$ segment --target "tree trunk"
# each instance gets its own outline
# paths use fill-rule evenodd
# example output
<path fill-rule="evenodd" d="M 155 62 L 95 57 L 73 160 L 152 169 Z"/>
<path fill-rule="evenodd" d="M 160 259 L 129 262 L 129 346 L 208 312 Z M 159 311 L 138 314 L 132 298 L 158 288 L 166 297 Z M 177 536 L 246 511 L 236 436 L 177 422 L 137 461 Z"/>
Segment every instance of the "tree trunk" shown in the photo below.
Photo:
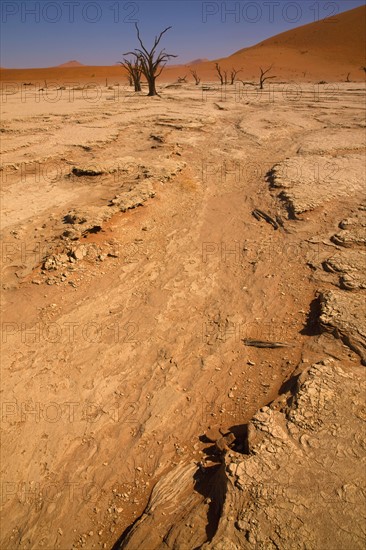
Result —
<path fill-rule="evenodd" d="M 134 87 L 134 91 L 136 92 L 140 92 L 141 90 L 141 86 L 140 79 L 136 76 L 135 75 L 133 79 Z"/>
<path fill-rule="evenodd" d="M 148 96 L 154 96 L 158 95 L 155 84 L 156 77 L 151 76 L 149 75 L 148 79 L 148 83 L 149 91 Z"/>

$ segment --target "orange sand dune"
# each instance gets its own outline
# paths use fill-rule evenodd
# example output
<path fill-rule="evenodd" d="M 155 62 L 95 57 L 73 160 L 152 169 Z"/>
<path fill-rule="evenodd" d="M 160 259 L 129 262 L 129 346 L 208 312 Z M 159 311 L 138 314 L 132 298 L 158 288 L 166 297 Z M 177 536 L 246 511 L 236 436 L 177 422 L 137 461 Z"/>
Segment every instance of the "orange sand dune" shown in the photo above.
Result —
<path fill-rule="evenodd" d="M 228 57 L 217 60 L 223 68 L 229 70 L 234 67 L 242 70 L 240 79 L 257 80 L 260 66 L 265 67 L 273 66 L 272 75 L 276 75 L 276 80 L 290 80 L 307 81 L 328 80 L 343 81 L 350 72 L 350 80 L 364 81 L 364 71 L 360 68 L 365 65 L 366 19 L 366 8 L 362 6 L 328 19 L 308 24 L 272 37 L 254 46 L 240 50 Z M 2 81 L 32 82 L 41 85 L 55 83 L 62 84 L 86 82 L 104 83 L 112 84 L 116 82 L 126 83 L 125 71 L 118 65 L 108 66 L 62 66 L 50 68 L 30 69 L 0 69 L 0 76 Z M 161 76 L 159 81 L 172 82 L 178 77 L 189 74 L 190 65 L 175 65 L 166 68 Z M 205 61 L 197 64 L 192 62 L 192 67 L 197 71 L 202 80 L 217 80 L 213 61 Z"/>
<path fill-rule="evenodd" d="M 320 78 L 342 80 L 350 71 L 352 79 L 361 80 L 365 77 L 361 67 L 365 64 L 366 16 L 366 6 L 361 7 L 345 12 L 334 17 L 299 27 L 272 37 L 250 48 L 240 50 L 222 61 L 223 66 L 243 66 L 249 74 L 258 72 L 258 65 L 274 65 L 275 73 L 281 78 L 300 77 L 305 73 L 310 78 Z"/>

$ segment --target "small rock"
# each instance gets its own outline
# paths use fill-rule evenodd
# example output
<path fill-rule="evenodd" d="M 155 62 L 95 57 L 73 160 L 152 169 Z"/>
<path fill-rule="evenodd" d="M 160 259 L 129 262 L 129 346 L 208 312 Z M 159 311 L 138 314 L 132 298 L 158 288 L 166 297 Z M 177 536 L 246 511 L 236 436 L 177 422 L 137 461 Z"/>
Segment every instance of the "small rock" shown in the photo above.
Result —
<path fill-rule="evenodd" d="M 209 441 L 213 443 L 222 437 L 222 433 L 220 432 L 218 428 L 209 428 L 205 433 L 206 436 Z"/>
<path fill-rule="evenodd" d="M 87 252 L 86 247 L 83 245 L 80 246 L 76 248 L 71 251 L 70 256 L 74 258 L 76 260 L 81 260 L 86 256 Z"/>

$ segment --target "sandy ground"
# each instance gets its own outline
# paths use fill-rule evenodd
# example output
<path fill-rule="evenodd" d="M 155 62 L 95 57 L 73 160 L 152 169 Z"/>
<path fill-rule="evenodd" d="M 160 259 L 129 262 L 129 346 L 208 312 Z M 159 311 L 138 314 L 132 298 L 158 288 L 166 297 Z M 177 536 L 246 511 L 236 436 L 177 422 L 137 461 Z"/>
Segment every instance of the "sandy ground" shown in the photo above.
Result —
<path fill-rule="evenodd" d="M 54 100 L 32 88 L 3 96 L 2 137 L 2 398 L 2 548 L 109 548 L 142 512 L 155 483 L 178 464 L 205 460 L 203 435 L 208 430 L 246 424 L 260 407 L 271 402 L 299 363 L 310 364 L 329 355 L 341 361 L 344 369 L 358 368 L 361 354 L 330 334 L 317 331 L 313 308 L 318 290 L 334 290 L 335 280 L 320 278 L 322 255 L 336 248 L 329 240 L 342 220 L 354 214 L 364 195 L 364 126 L 362 119 L 364 84 L 334 82 L 330 84 L 303 84 L 294 90 L 281 83 L 260 92 L 249 87 L 208 85 L 160 86 L 160 99 L 132 93 L 125 86 L 101 87 L 92 101 L 87 91 L 67 88 Z M 287 347 L 270 349 L 245 346 L 243 339 L 283 342 Z M 278 229 L 251 214 L 257 208 L 280 221 Z M 289 166 L 290 176 L 284 176 L 284 166 Z"/>

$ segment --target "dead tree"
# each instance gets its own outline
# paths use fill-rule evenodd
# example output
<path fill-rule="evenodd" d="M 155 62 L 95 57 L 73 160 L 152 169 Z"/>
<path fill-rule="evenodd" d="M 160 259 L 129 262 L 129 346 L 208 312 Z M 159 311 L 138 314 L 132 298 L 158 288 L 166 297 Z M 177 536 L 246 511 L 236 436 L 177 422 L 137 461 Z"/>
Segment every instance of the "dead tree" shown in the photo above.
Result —
<path fill-rule="evenodd" d="M 243 71 L 241 70 L 243 69 L 236 70 L 234 67 L 231 71 L 230 75 L 231 81 L 230 80 L 230 85 L 233 85 L 235 81 L 236 77 L 237 74 Z"/>
<path fill-rule="evenodd" d="M 133 55 L 141 65 L 141 71 L 147 80 L 149 91 L 147 96 L 154 96 L 158 95 L 156 88 L 156 80 L 160 75 L 166 65 L 167 61 L 171 58 L 178 56 L 166 53 L 164 49 L 157 53 L 156 49 L 162 37 L 171 27 L 168 27 L 161 32 L 158 37 L 155 37 L 154 43 L 150 51 L 146 49 L 141 39 L 139 29 L 137 23 L 135 23 L 138 41 L 139 41 L 141 48 L 136 48 L 134 52 L 129 52 L 123 55 Z"/>
<path fill-rule="evenodd" d="M 268 69 L 264 70 L 260 67 L 261 74 L 260 77 L 260 83 L 259 81 L 260 89 L 262 90 L 264 86 L 264 82 L 269 79 L 276 78 L 276 76 L 263 76 L 266 75 L 272 68 L 272 64 Z"/>
<path fill-rule="evenodd" d="M 178 77 L 178 83 L 185 83 L 187 82 L 186 77 L 187 79 L 187 75 L 183 76 L 185 77 Z"/>
<path fill-rule="evenodd" d="M 248 85 L 252 86 L 256 86 L 256 84 L 252 82 L 246 81 L 244 81 L 240 79 L 237 79 L 244 85 L 242 86 Z"/>
<path fill-rule="evenodd" d="M 198 85 L 199 85 L 200 81 L 200 77 L 198 75 L 196 70 L 190 70 L 191 73 L 195 81 L 195 84 Z"/>
<path fill-rule="evenodd" d="M 142 67 L 139 56 L 135 55 L 135 61 L 132 61 L 126 58 L 123 58 L 123 62 L 117 62 L 122 65 L 126 69 L 130 86 L 134 85 L 134 92 L 141 92 L 141 77 Z M 123 54 L 126 55 L 128 54 Z"/>
<path fill-rule="evenodd" d="M 220 80 L 221 85 L 227 84 L 227 71 L 225 70 L 222 71 L 221 68 L 217 62 L 215 65 L 215 67 L 217 72 Z"/>

